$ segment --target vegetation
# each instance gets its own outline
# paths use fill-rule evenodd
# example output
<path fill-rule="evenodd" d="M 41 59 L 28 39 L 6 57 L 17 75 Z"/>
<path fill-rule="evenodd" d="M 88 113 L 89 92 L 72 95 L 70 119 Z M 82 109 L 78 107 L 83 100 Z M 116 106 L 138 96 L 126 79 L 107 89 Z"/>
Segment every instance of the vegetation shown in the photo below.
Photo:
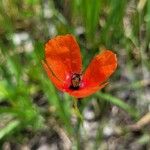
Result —
<path fill-rule="evenodd" d="M 47 1 L 37 0 L 6 0 L 8 1 L 1 0 L 0 3 L 0 149 L 4 149 L 8 146 L 12 149 L 21 149 L 21 146 L 26 144 L 29 148 L 38 149 L 40 139 L 43 135 L 47 137 L 47 142 L 52 150 L 52 144 L 56 143 L 57 149 L 126 149 L 132 149 L 133 146 L 136 149 L 150 149 L 150 134 L 149 129 L 150 115 L 144 119 L 147 123 L 143 123 L 140 118 L 149 112 L 150 104 L 150 45 L 150 1 L 146 0 L 133 1 L 119 0 L 84 0 L 51 0 Z M 57 35 L 67 34 L 72 33 L 77 39 L 80 46 L 83 58 L 84 67 L 86 67 L 93 56 L 103 49 L 108 49 L 112 50 L 117 54 L 118 60 L 118 67 L 116 72 L 111 78 L 107 87 L 93 95 L 82 100 L 78 101 L 78 106 L 83 116 L 83 123 L 74 111 L 73 102 L 73 98 L 66 94 L 59 92 L 49 80 L 42 66 L 41 62 L 44 58 L 44 44 L 51 38 Z"/>

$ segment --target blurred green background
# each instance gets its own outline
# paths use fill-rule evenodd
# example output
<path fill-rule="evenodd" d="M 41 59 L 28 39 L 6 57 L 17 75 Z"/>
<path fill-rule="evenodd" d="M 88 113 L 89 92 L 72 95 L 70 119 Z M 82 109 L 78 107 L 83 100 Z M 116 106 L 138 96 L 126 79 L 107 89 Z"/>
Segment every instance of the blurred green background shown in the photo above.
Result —
<path fill-rule="evenodd" d="M 127 127 L 136 123 L 141 117 L 150 111 L 150 0 L 144 0 L 75 0 L 0 0 L 0 149 L 7 150 L 37 150 L 35 149 L 45 150 L 54 149 L 67 150 L 71 149 L 102 150 L 127 150 L 141 150 L 150 149 L 150 120 L 150 115 L 148 115 L 148 119 L 146 124 L 142 125 L 139 130 L 134 131 Z M 78 102 L 78 106 L 84 118 L 83 122 L 75 115 L 73 107 L 73 98 L 67 94 L 59 92 L 49 80 L 42 66 L 41 62 L 44 58 L 44 44 L 51 38 L 57 35 L 67 34 L 70 33 L 76 37 L 81 49 L 84 67 L 86 67 L 94 55 L 104 49 L 108 49 L 112 50 L 117 54 L 118 60 L 118 66 L 117 70 L 110 79 L 109 85 L 97 93 Z"/>

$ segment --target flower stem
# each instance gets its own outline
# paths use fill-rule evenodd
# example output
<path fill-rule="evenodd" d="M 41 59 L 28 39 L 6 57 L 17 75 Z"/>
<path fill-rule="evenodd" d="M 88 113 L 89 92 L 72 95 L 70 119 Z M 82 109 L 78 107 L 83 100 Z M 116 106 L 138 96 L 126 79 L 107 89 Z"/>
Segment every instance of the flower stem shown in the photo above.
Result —
<path fill-rule="evenodd" d="M 78 100 L 75 98 L 73 98 L 73 100 L 74 112 L 78 118 L 79 118 L 82 123 L 83 121 L 83 117 L 78 107 Z"/>

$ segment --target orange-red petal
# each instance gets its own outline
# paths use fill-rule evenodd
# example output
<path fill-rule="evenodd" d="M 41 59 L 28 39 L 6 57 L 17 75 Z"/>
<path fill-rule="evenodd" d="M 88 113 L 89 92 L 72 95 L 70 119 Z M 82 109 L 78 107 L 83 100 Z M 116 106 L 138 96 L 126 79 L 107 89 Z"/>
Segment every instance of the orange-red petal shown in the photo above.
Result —
<path fill-rule="evenodd" d="M 106 81 L 110 76 L 116 69 L 117 65 L 117 61 L 116 54 L 115 55 L 112 51 L 106 50 L 101 53 L 95 56 L 95 57 L 89 65 L 83 76 L 83 82 L 87 84 L 87 86 L 97 86 Z"/>
<path fill-rule="evenodd" d="M 99 86 L 95 86 L 91 87 L 90 86 L 82 88 L 78 90 L 73 90 L 75 91 L 71 90 L 67 91 L 69 94 L 77 98 L 81 98 L 89 96 L 92 94 L 93 94 L 107 85 L 109 83 L 105 83 Z"/>
<path fill-rule="evenodd" d="M 44 61 L 42 63 L 45 70 L 48 76 L 52 82 L 59 90 L 64 91 L 64 86 L 63 82 L 62 82 L 58 79 L 57 79 L 50 69 Z"/>
<path fill-rule="evenodd" d="M 82 61 L 80 51 L 80 49 L 74 37 L 73 36 L 68 34 L 69 35 L 59 36 L 58 36 L 48 41 L 45 47 L 45 57 L 47 64 L 51 69 L 57 78 L 62 81 L 66 81 L 72 73 L 80 73 L 82 68 Z"/>

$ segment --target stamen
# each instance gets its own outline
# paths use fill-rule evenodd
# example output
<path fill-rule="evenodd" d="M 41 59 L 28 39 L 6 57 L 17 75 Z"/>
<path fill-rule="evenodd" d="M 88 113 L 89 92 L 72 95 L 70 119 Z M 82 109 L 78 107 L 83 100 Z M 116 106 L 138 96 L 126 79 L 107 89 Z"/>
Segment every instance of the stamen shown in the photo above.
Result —
<path fill-rule="evenodd" d="M 71 82 L 70 89 L 74 90 L 78 90 L 80 86 L 81 76 L 80 74 L 75 74 L 77 73 L 73 74 L 71 78 Z"/>

